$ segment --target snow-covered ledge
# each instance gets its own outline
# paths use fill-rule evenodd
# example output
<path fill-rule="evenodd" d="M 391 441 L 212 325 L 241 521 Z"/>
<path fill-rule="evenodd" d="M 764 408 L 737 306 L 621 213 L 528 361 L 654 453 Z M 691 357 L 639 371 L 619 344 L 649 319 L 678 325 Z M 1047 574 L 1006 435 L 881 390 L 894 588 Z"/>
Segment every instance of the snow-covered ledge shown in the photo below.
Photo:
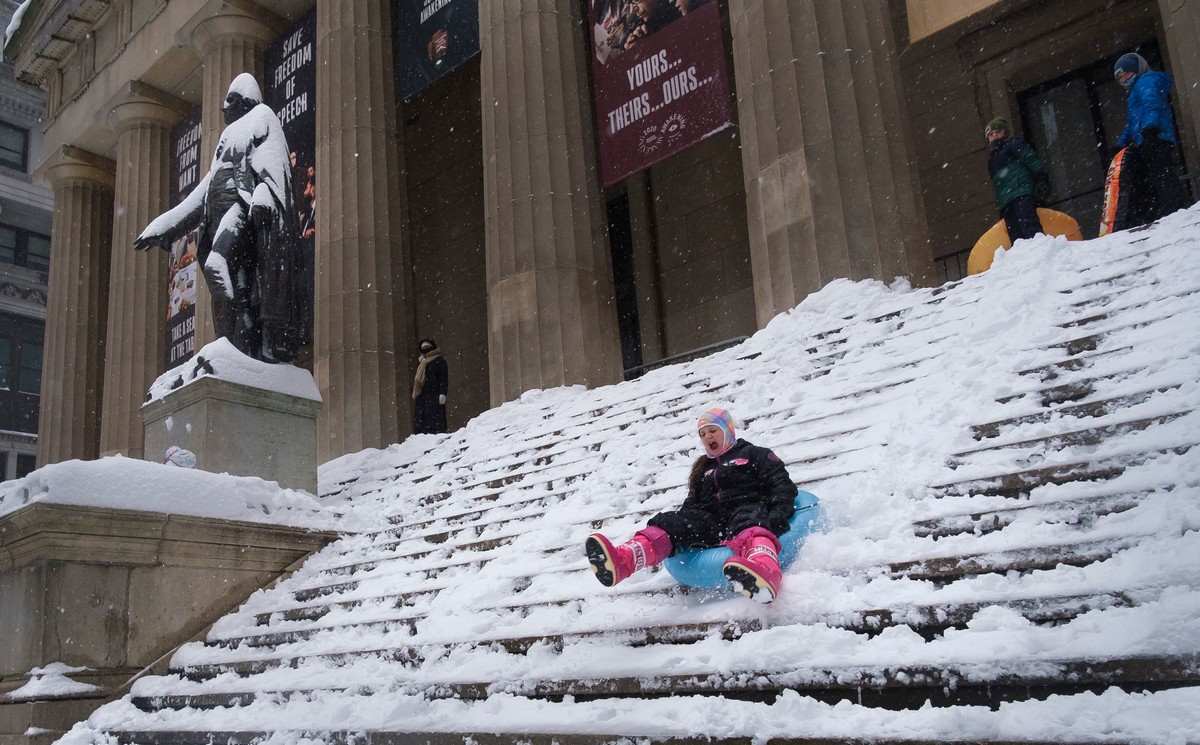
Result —
<path fill-rule="evenodd" d="M 263 363 L 245 356 L 223 337 L 201 349 L 191 361 L 159 377 L 149 391 L 149 400 L 141 409 L 145 428 L 145 451 L 147 459 L 161 461 L 168 448 L 176 446 L 196 454 L 196 467 L 210 472 L 259 477 L 287 487 L 315 493 L 317 488 L 316 420 L 322 399 L 310 372 L 292 365 Z"/>
<path fill-rule="evenodd" d="M 262 479 L 220 475 L 115 456 L 90 462 L 72 461 L 44 467 L 24 479 L 0 484 L 0 683 L 0 742 L 40 742 L 68 729 L 97 706 L 125 689 L 131 678 L 189 639 L 341 532 L 361 529 L 353 515 L 335 513 L 306 492 L 286 489 Z M 47 673 L 70 667 L 69 680 L 49 686 Z"/>

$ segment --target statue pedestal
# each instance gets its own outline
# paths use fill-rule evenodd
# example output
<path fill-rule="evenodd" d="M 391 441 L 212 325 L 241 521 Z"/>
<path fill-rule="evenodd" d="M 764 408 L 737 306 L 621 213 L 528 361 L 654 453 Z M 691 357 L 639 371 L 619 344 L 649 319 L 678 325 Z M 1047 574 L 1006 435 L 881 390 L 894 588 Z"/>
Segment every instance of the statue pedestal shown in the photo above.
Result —
<path fill-rule="evenodd" d="M 283 487 L 303 490 L 315 495 L 317 491 L 316 423 L 320 401 L 264 389 L 205 375 L 144 405 L 141 412 L 145 427 L 145 451 L 148 459 L 161 461 L 166 450 L 173 444 L 196 454 L 198 468 L 211 472 L 256 477 L 277 482 Z"/>
<path fill-rule="evenodd" d="M 154 674 L 166 674 L 167 654 L 186 641 L 203 638 L 204 629 L 245 601 L 247 597 L 337 537 L 335 533 L 280 525 L 113 508 L 35 503 L 0 516 L 0 697 L 0 745 L 48 745 L 104 703 L 127 693 L 132 679 L 150 665 Z M 44 690 L 16 699 L 7 696 L 29 683 L 28 671 L 56 662 L 82 669 L 69 679 L 92 687 L 90 691 Z"/>

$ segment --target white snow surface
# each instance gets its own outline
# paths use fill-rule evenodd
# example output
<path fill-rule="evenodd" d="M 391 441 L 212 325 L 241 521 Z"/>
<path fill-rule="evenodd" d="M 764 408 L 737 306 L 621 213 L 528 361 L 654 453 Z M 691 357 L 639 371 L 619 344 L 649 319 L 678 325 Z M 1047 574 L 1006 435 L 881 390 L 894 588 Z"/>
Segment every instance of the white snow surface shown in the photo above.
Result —
<path fill-rule="evenodd" d="M 33 0 L 23 0 L 14 12 L 12 17 L 4 32 L 3 45 L 0 50 L 6 52 L 8 44 L 15 36 L 18 32 L 22 24 L 23 17 Z"/>
<path fill-rule="evenodd" d="M 795 688 L 839 674 L 850 680 L 916 668 L 938 670 L 948 685 L 1009 675 L 1054 678 L 1063 664 L 1153 657 L 1195 661 L 1200 655 L 1200 453 L 1200 272 L 1200 207 L 1169 216 L 1154 228 L 1075 243 L 1048 236 L 1019 242 L 984 274 L 943 289 L 914 289 L 902 283 L 836 281 L 735 348 L 614 386 L 531 391 L 446 436 L 421 435 L 384 449 L 351 454 L 322 465 L 320 493 L 326 509 L 356 508 L 374 526 L 318 552 L 286 582 L 257 593 L 212 628 L 208 644 L 187 644 L 174 655 L 173 667 L 258 661 L 264 670 L 243 677 L 228 671 L 198 682 L 176 673 L 137 680 L 132 696 L 263 693 L 239 707 L 141 711 L 128 696 L 102 708 L 66 735 L 64 743 L 98 742 L 112 730 L 264 731 L 275 743 L 319 742 L 328 731 L 549 733 L 652 737 L 689 736 L 1006 741 L 1200 743 L 1200 686 L 1148 693 L 1078 693 L 988 707 L 956 706 L 890 711 L 854 703 L 824 704 L 790 690 L 772 705 L 694 694 L 651 699 L 552 700 L 524 695 L 541 683 L 697 676 L 774 680 Z M 713 404 L 727 406 L 739 422 L 738 436 L 779 452 L 797 485 L 820 496 L 830 526 L 808 538 L 774 605 L 761 606 L 726 593 L 681 591 L 666 572 L 642 572 L 612 590 L 596 584 L 582 556 L 582 541 L 595 524 L 623 540 L 654 512 L 678 506 L 697 446 L 694 418 Z M 1066 544 L 1104 549 L 1087 565 L 977 574 L 941 584 L 888 570 L 893 562 L 1059 549 Z M 1017 501 L 955 484 L 1078 462 L 1111 463 L 1124 469 L 1113 479 L 1042 485 Z M 903 624 L 869 636 L 839 622 L 871 609 L 889 609 L 899 621 L 924 609 L 979 605 L 967 624 L 927 639 Z M 1083 421 L 1045 407 L 1040 390 L 1092 380 L 1080 403 L 1118 399 L 1123 402 Z M 642 628 L 725 623 L 745 629 L 733 639 L 714 633 L 690 645 L 631 644 Z M 1091 595 L 1091 609 L 1059 624 L 1033 624 L 1012 604 Z M 921 521 L 958 520 L 992 512 L 1010 517 L 1005 529 L 934 536 L 913 527 Z M 1097 348 L 1077 354 L 1087 367 L 1028 374 L 1067 359 L 1066 341 L 1102 333 Z M 316 620 L 288 620 L 281 612 L 328 602 L 339 604 Z M 464 683 L 485 683 L 489 696 L 475 701 L 438 692 Z M 282 631 L 304 632 L 293 641 L 258 647 L 237 640 Z M 1040 413 L 980 441 L 971 427 Z M 1111 428 L 1103 442 L 1075 444 L 1065 434 L 1102 425 Z M 497 639 L 563 637 L 510 652 Z M 342 584 L 334 596 L 303 601 L 292 593 Z M 423 649 L 415 664 L 387 650 Z M 1110 499 L 1122 509 L 1086 508 L 1095 499 Z M 1065 435 L 1052 446 L 1037 438 Z"/>
<path fill-rule="evenodd" d="M 315 530 L 352 531 L 371 524 L 369 517 L 357 517 L 355 508 L 332 510 L 306 491 L 281 488 L 276 482 L 253 477 L 243 477 L 182 468 L 115 455 L 94 461 L 72 460 L 45 466 L 22 479 L 0 483 L 0 515 L 11 513 L 35 503 L 131 510 L 300 527 Z"/>
<path fill-rule="evenodd" d="M 175 389 L 185 386 L 203 377 L 208 376 L 248 386 L 310 400 L 321 401 L 320 393 L 312 376 L 308 371 L 290 364 L 262 362 L 251 358 L 241 352 L 225 337 L 221 337 L 200 349 L 195 356 L 183 364 L 164 373 L 156 379 L 149 389 L 149 400 L 159 400 Z"/>
<path fill-rule="evenodd" d="M 0 701 L 16 701 L 65 697 L 89 693 L 99 690 L 97 686 L 73 680 L 68 677 L 72 673 L 86 672 L 89 668 L 69 666 L 61 662 L 54 662 L 44 666 L 31 669 L 28 674 L 29 682 L 22 686 L 0 697 Z"/>
<path fill-rule="evenodd" d="M 227 95 L 231 93 L 237 93 L 244 98 L 258 103 L 262 103 L 263 99 L 259 85 L 257 81 L 251 73 L 242 73 L 235 77 L 228 88 Z"/>

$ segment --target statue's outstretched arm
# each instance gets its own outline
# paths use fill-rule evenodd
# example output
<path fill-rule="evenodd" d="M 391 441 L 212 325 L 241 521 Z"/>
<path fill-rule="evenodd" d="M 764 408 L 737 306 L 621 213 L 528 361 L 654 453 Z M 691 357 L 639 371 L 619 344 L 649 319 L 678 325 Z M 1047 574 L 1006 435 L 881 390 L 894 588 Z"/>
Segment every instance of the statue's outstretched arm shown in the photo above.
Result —
<path fill-rule="evenodd" d="M 134 247 L 141 252 L 157 246 L 167 251 L 175 239 L 199 225 L 202 219 L 206 196 L 212 171 L 210 170 L 187 196 L 178 205 L 155 218 L 150 223 L 135 240 Z"/>

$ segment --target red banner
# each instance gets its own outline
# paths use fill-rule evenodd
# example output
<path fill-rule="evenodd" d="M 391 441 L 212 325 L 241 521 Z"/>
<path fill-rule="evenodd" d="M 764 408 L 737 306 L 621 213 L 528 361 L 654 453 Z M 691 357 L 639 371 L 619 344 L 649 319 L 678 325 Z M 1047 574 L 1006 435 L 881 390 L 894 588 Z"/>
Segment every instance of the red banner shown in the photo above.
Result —
<path fill-rule="evenodd" d="M 716 0 L 591 0 L 591 48 L 603 186 L 610 186 L 679 152 L 730 126 L 732 121 L 719 12 Z"/>

